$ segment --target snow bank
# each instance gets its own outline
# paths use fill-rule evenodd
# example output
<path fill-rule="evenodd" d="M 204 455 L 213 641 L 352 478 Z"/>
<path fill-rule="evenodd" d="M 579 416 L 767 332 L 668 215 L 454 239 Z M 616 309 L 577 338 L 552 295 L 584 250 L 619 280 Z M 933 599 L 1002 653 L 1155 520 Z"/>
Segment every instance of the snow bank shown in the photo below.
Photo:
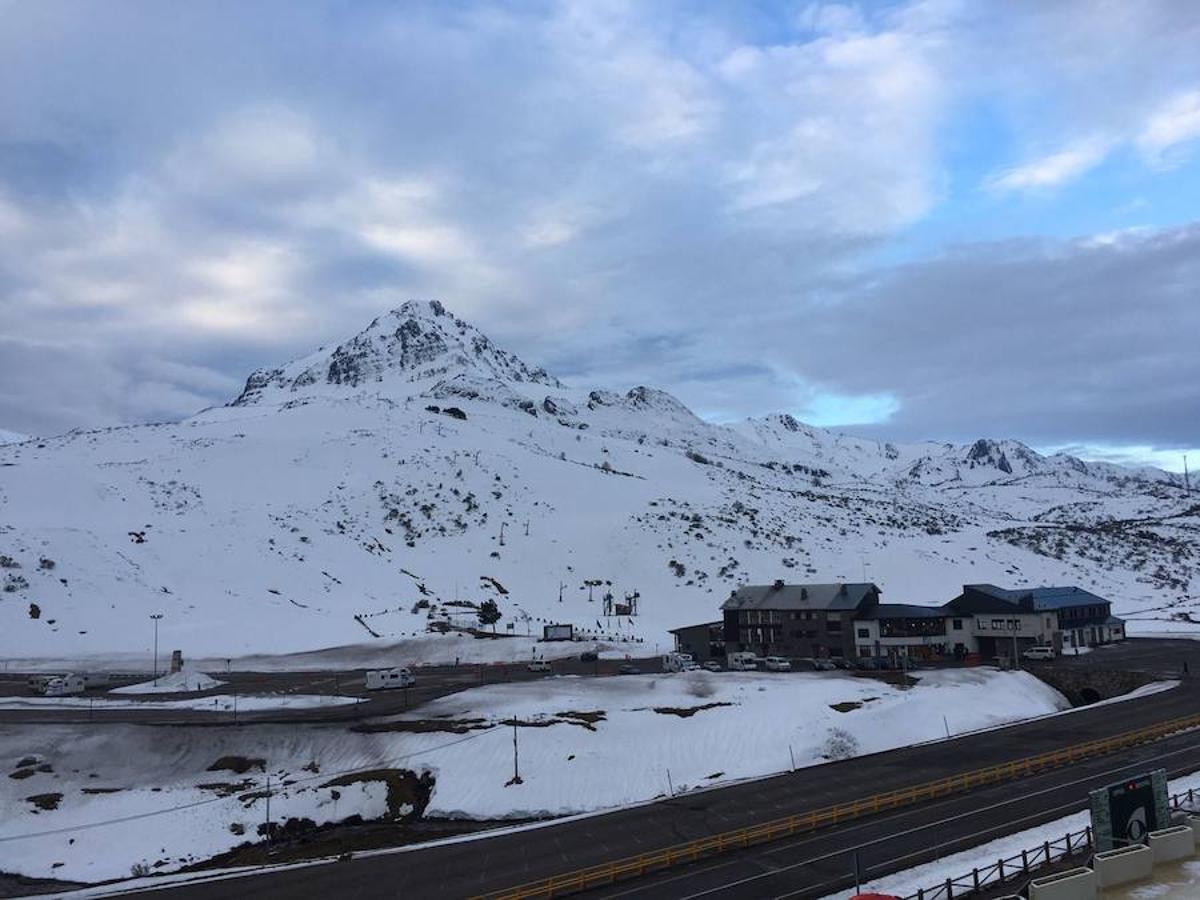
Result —
<path fill-rule="evenodd" d="M 162 676 L 157 679 L 114 689 L 110 693 L 119 694 L 144 694 L 206 691 L 220 686 L 224 683 L 202 672 L 185 669 L 181 671 Z"/>

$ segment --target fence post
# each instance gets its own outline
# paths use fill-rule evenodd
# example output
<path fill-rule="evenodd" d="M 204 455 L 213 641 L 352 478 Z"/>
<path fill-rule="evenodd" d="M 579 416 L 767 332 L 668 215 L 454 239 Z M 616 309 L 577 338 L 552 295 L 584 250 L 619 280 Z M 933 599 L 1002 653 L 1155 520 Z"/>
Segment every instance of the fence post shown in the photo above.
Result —
<path fill-rule="evenodd" d="M 1051 861 L 1050 849 L 1050 845 L 1049 841 L 1045 841 L 1044 844 L 1045 861 L 1046 865 L 1049 865 Z"/>
<path fill-rule="evenodd" d="M 1066 851 L 1066 856 L 1070 856 L 1072 854 L 1071 837 L 1070 831 L 1065 835 Z"/>
<path fill-rule="evenodd" d="M 980 886 L 979 875 L 979 871 L 977 867 L 972 869 L 973 889 L 978 892 Z"/>
<path fill-rule="evenodd" d="M 1027 852 L 1024 848 L 1021 852 L 1023 872 L 1028 873 L 1029 869 L 1028 857 L 1027 856 Z"/>
<path fill-rule="evenodd" d="M 947 900 L 953 900 L 953 894 L 952 879 L 948 877 L 945 883 L 945 888 Z"/>
<path fill-rule="evenodd" d="M 1004 867 L 1004 860 L 1000 859 L 998 862 L 998 877 L 999 883 L 1003 884 L 1005 880 Z"/>

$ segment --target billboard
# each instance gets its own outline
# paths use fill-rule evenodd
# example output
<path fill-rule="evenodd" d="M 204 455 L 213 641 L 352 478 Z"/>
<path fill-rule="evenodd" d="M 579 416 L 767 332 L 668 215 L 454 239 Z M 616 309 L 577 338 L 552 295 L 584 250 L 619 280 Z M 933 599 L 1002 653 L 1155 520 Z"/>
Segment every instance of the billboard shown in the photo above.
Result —
<path fill-rule="evenodd" d="M 1089 793 L 1095 851 L 1100 852 L 1144 842 L 1148 832 L 1170 826 L 1166 772 L 1162 769 L 1138 775 Z"/>
<path fill-rule="evenodd" d="M 573 640 L 573 625 L 569 624 L 548 624 L 543 627 L 543 641 L 568 640 Z"/>

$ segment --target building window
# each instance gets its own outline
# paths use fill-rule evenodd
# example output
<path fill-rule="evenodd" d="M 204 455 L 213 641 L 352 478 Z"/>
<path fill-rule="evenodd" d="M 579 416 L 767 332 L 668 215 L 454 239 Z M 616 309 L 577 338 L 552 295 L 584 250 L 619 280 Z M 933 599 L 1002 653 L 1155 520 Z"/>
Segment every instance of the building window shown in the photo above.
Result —
<path fill-rule="evenodd" d="M 829 632 L 840 632 L 842 628 L 842 623 L 840 619 L 830 617 L 826 623 L 826 630 Z"/>
<path fill-rule="evenodd" d="M 858 655 L 861 657 L 868 658 L 872 656 L 872 650 L 870 646 L 860 646 L 858 649 Z"/>
<path fill-rule="evenodd" d="M 953 628 L 956 630 L 962 630 L 963 625 L 962 624 L 962 618 L 954 618 L 953 621 Z"/>
<path fill-rule="evenodd" d="M 1004 619 L 991 619 L 991 628 L 994 630 L 1003 630 L 1004 626 Z"/>
<path fill-rule="evenodd" d="M 857 634 L 858 638 L 869 638 L 869 628 L 857 628 Z"/>

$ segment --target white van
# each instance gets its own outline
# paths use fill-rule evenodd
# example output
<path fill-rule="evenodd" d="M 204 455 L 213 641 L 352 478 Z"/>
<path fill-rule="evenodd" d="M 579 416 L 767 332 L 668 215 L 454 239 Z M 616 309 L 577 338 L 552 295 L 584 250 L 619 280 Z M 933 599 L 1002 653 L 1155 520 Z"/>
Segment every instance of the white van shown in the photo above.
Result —
<path fill-rule="evenodd" d="M 365 685 L 367 690 L 379 690 L 405 688 L 415 685 L 415 678 L 408 668 L 396 668 L 387 670 L 367 671 Z"/>
<path fill-rule="evenodd" d="M 753 652 L 745 651 L 730 653 L 727 658 L 728 668 L 733 671 L 755 671 L 758 667 L 758 658 Z"/>
<path fill-rule="evenodd" d="M 665 672 L 673 672 L 692 671 L 700 668 L 690 653 L 676 651 L 663 655 L 662 660 L 662 670 Z"/>
<path fill-rule="evenodd" d="M 767 671 L 783 672 L 792 670 L 790 659 L 779 656 L 767 656 L 764 662 L 764 666 Z"/>
<path fill-rule="evenodd" d="M 1027 649 L 1022 653 L 1023 657 L 1030 660 L 1053 660 L 1056 655 L 1053 646 L 1035 646 Z"/>
<path fill-rule="evenodd" d="M 68 674 L 59 677 L 53 678 L 45 685 L 45 696 L 64 696 L 84 693 L 85 684 L 83 676 Z"/>

